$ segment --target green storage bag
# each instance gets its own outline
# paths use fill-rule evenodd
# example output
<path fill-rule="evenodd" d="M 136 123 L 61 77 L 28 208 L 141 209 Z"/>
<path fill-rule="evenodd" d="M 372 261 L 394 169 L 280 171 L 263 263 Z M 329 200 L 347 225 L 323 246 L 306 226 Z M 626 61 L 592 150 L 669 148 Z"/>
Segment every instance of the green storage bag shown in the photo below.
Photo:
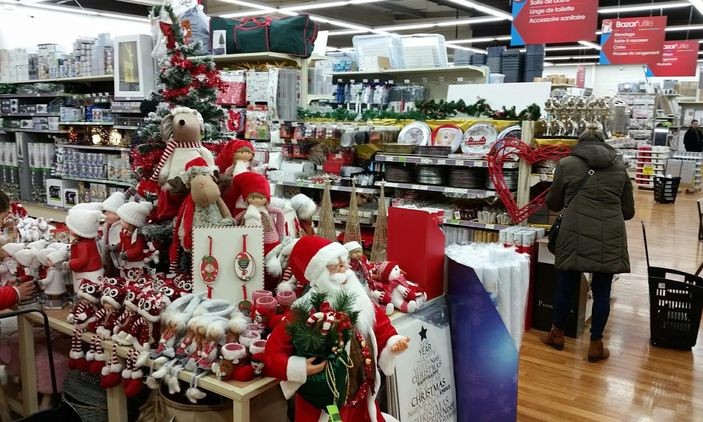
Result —
<path fill-rule="evenodd" d="M 312 54 L 318 31 L 318 24 L 310 19 L 309 15 L 299 15 L 278 19 L 271 22 L 269 33 L 269 41 L 270 51 L 280 53 L 284 53 L 305 58 L 309 58 Z"/>
<path fill-rule="evenodd" d="M 214 31 L 225 31 L 225 37 L 226 51 L 224 52 L 219 51 L 217 52 L 213 51 L 213 55 L 226 54 L 234 54 L 238 52 L 236 48 L 234 33 L 234 28 L 240 22 L 237 20 L 214 16 L 210 18 L 210 44 L 209 49 L 213 49 L 214 45 L 219 44 L 213 41 L 219 41 L 219 38 L 223 33 Z"/>
<path fill-rule="evenodd" d="M 234 29 L 234 37 L 236 48 L 239 53 L 254 53 L 271 51 L 269 48 L 269 31 L 272 20 L 270 17 L 252 17 L 241 19 Z"/>

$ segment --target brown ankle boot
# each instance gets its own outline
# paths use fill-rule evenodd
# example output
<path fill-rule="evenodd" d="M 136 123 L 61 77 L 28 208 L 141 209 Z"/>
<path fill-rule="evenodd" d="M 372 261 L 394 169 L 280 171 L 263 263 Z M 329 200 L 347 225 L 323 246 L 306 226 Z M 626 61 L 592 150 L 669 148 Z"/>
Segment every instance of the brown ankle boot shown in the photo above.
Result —
<path fill-rule="evenodd" d="M 591 341 L 588 353 L 588 361 L 593 363 L 602 360 L 609 359 L 609 350 L 603 346 L 603 342 L 601 338 L 600 340 Z"/>
<path fill-rule="evenodd" d="M 541 340 L 543 343 L 552 347 L 557 350 L 563 350 L 564 346 L 564 330 L 560 329 L 553 325 L 551 329 L 547 334 L 547 335 L 542 337 Z"/>

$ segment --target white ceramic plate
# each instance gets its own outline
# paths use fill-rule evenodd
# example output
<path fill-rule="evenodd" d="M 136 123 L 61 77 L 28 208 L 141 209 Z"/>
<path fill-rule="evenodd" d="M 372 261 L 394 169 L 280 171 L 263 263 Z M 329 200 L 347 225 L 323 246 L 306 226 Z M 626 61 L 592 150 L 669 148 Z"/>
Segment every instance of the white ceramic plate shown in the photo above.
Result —
<path fill-rule="evenodd" d="M 486 155 L 490 150 L 496 141 L 498 137 L 497 131 L 493 125 L 486 123 L 477 123 L 470 127 L 464 134 L 461 146 L 461 150 L 463 154 L 478 155 Z"/>
<path fill-rule="evenodd" d="M 425 146 L 429 144 L 431 135 L 431 131 L 429 126 L 423 122 L 416 121 L 409 124 L 402 128 L 398 136 L 398 143 L 401 144 L 408 145 Z"/>
<path fill-rule="evenodd" d="M 443 125 L 436 128 L 432 133 L 432 145 L 437 146 L 450 146 L 452 154 L 460 148 L 463 138 L 463 131 L 457 125 Z"/>

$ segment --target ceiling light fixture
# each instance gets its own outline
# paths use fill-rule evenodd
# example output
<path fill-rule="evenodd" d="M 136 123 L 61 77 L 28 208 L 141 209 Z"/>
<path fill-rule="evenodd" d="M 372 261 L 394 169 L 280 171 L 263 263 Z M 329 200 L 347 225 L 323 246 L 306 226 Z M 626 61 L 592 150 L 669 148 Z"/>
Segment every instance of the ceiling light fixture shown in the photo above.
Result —
<path fill-rule="evenodd" d="M 703 14 L 703 0 L 689 0 L 689 3 L 699 11 L 699 13 Z"/>
<path fill-rule="evenodd" d="M 601 14 L 613 14 L 633 12 L 644 11 L 669 9 L 686 7 L 690 7 L 692 2 L 699 2 L 703 3 L 701 0 L 691 0 L 691 4 L 687 1 L 676 1 L 646 4 L 605 7 L 599 8 L 598 11 Z"/>
<path fill-rule="evenodd" d="M 374 3 L 379 2 L 388 1 L 386 0 L 347 0 L 343 1 L 319 2 L 304 3 L 280 8 L 278 10 L 295 11 L 302 11 L 329 8 L 341 7 L 351 5 L 357 5 Z"/>
<path fill-rule="evenodd" d="M 149 22 L 149 18 L 136 16 L 115 13 L 101 12 L 100 11 L 77 8 L 69 7 L 65 7 L 35 2 L 31 3 L 27 3 L 23 1 L 19 2 L 15 1 L 0 0 L 0 4 L 18 5 L 21 6 L 47 10 L 78 14 L 90 16 L 94 16 L 126 20 L 145 23 Z"/>
<path fill-rule="evenodd" d="M 487 50 L 477 49 L 479 48 L 468 47 L 456 45 L 448 45 L 445 47 L 457 50 L 469 51 L 481 54 L 487 54 Z"/>
<path fill-rule="evenodd" d="M 480 37 L 464 39 L 454 40 L 449 40 L 445 42 L 448 44 L 468 44 L 479 43 L 499 41 L 506 41 L 511 39 L 511 36 L 499 36 L 497 37 Z"/>
<path fill-rule="evenodd" d="M 512 14 L 496 8 L 491 7 L 477 1 L 469 0 L 448 0 L 449 2 L 457 5 L 466 7 L 500 18 L 500 20 L 513 20 Z"/>
<path fill-rule="evenodd" d="M 665 30 L 667 32 L 684 31 L 688 31 L 703 30 L 703 25 L 682 25 L 678 26 L 667 26 Z"/>
<path fill-rule="evenodd" d="M 601 51 L 601 46 L 593 42 L 589 41 L 579 41 L 579 44 Z"/>

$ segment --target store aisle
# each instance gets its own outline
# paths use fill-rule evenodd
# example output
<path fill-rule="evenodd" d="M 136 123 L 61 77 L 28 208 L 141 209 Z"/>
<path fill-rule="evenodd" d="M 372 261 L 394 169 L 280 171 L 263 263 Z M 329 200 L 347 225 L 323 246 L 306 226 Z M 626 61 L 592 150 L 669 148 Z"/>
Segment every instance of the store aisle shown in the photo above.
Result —
<path fill-rule="evenodd" d="M 668 205 L 654 203 L 651 191 L 636 191 L 637 215 L 627 225 L 632 274 L 622 275 L 614 285 L 612 308 L 605 339 L 611 352 L 610 360 L 592 365 L 586 361 L 589 335 L 585 332 L 579 339 L 567 339 L 565 350 L 560 352 L 545 346 L 538 340 L 543 332 L 532 330 L 524 336 L 520 362 L 518 421 L 578 420 L 609 421 L 703 421 L 703 336 L 699 331 L 698 342 L 691 352 L 679 351 L 652 347 L 649 343 L 649 308 L 646 266 L 640 221 L 647 223 L 651 260 L 653 265 L 694 272 L 703 259 L 703 242 L 697 242 L 698 216 L 696 201 L 700 194 L 679 194 L 676 203 Z"/>

